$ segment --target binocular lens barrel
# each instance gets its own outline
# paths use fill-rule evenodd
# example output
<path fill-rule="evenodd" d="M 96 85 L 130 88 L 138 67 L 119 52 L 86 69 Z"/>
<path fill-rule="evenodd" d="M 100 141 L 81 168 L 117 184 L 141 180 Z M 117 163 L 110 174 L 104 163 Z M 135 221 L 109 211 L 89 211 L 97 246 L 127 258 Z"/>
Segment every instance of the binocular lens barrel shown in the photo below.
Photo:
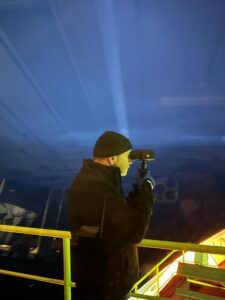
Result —
<path fill-rule="evenodd" d="M 155 159 L 155 154 L 153 150 L 132 150 L 130 153 L 129 158 L 132 160 L 140 160 L 151 161 Z"/>

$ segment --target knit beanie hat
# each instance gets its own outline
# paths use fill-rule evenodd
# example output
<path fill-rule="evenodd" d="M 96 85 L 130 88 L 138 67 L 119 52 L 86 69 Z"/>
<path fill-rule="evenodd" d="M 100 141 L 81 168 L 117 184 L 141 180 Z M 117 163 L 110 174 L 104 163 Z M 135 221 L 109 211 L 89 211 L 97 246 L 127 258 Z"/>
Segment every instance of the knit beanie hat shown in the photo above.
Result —
<path fill-rule="evenodd" d="M 108 157 L 120 154 L 125 152 L 132 148 L 132 146 L 128 138 L 127 138 L 121 134 L 113 131 L 105 131 L 97 140 L 94 147 L 93 152 L 93 156 L 96 157 Z"/>

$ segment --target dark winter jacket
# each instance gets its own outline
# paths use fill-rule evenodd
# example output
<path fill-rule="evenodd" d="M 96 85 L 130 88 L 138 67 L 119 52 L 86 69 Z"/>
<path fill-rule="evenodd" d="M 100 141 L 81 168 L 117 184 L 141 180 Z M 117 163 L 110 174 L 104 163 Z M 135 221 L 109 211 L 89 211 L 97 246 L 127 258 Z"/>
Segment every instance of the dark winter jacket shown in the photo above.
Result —
<path fill-rule="evenodd" d="M 68 209 L 68 215 L 69 227 L 73 237 L 72 242 L 73 245 L 71 254 L 75 254 L 75 260 L 72 266 L 72 273 L 78 285 L 92 284 L 105 289 L 106 293 L 110 293 L 111 289 L 117 290 L 118 294 L 122 294 L 126 295 L 138 278 L 138 264 L 137 245 L 143 238 L 149 222 L 152 210 L 153 201 L 151 188 L 149 184 L 145 183 L 141 189 L 136 189 L 130 193 L 126 199 L 124 198 L 121 186 L 121 178 L 119 168 L 105 166 L 90 160 L 84 160 L 82 168 L 72 183 L 69 194 Z"/>

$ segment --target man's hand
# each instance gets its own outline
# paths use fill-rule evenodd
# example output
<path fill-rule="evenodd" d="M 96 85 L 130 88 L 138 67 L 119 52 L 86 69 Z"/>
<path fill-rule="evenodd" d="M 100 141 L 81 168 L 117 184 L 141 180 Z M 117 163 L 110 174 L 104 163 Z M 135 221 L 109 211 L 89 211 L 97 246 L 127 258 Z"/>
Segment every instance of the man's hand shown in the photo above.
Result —
<path fill-rule="evenodd" d="M 135 181 L 135 186 L 138 186 L 136 187 L 141 188 L 143 186 L 144 182 L 148 182 L 150 185 L 152 189 L 153 190 L 155 186 L 155 181 L 151 174 L 149 169 L 147 167 L 146 169 L 140 168 L 139 170 L 138 168 L 136 183 Z"/>

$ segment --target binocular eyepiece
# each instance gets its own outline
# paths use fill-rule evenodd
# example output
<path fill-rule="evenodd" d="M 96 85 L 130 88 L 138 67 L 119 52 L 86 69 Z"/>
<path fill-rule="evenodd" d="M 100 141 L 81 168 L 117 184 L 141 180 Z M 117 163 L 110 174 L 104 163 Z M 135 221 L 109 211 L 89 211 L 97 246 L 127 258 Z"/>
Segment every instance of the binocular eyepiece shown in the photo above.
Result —
<path fill-rule="evenodd" d="M 132 160 L 138 160 L 147 161 L 151 161 L 155 159 L 155 155 L 154 151 L 150 150 L 132 150 L 130 153 L 129 158 Z"/>

